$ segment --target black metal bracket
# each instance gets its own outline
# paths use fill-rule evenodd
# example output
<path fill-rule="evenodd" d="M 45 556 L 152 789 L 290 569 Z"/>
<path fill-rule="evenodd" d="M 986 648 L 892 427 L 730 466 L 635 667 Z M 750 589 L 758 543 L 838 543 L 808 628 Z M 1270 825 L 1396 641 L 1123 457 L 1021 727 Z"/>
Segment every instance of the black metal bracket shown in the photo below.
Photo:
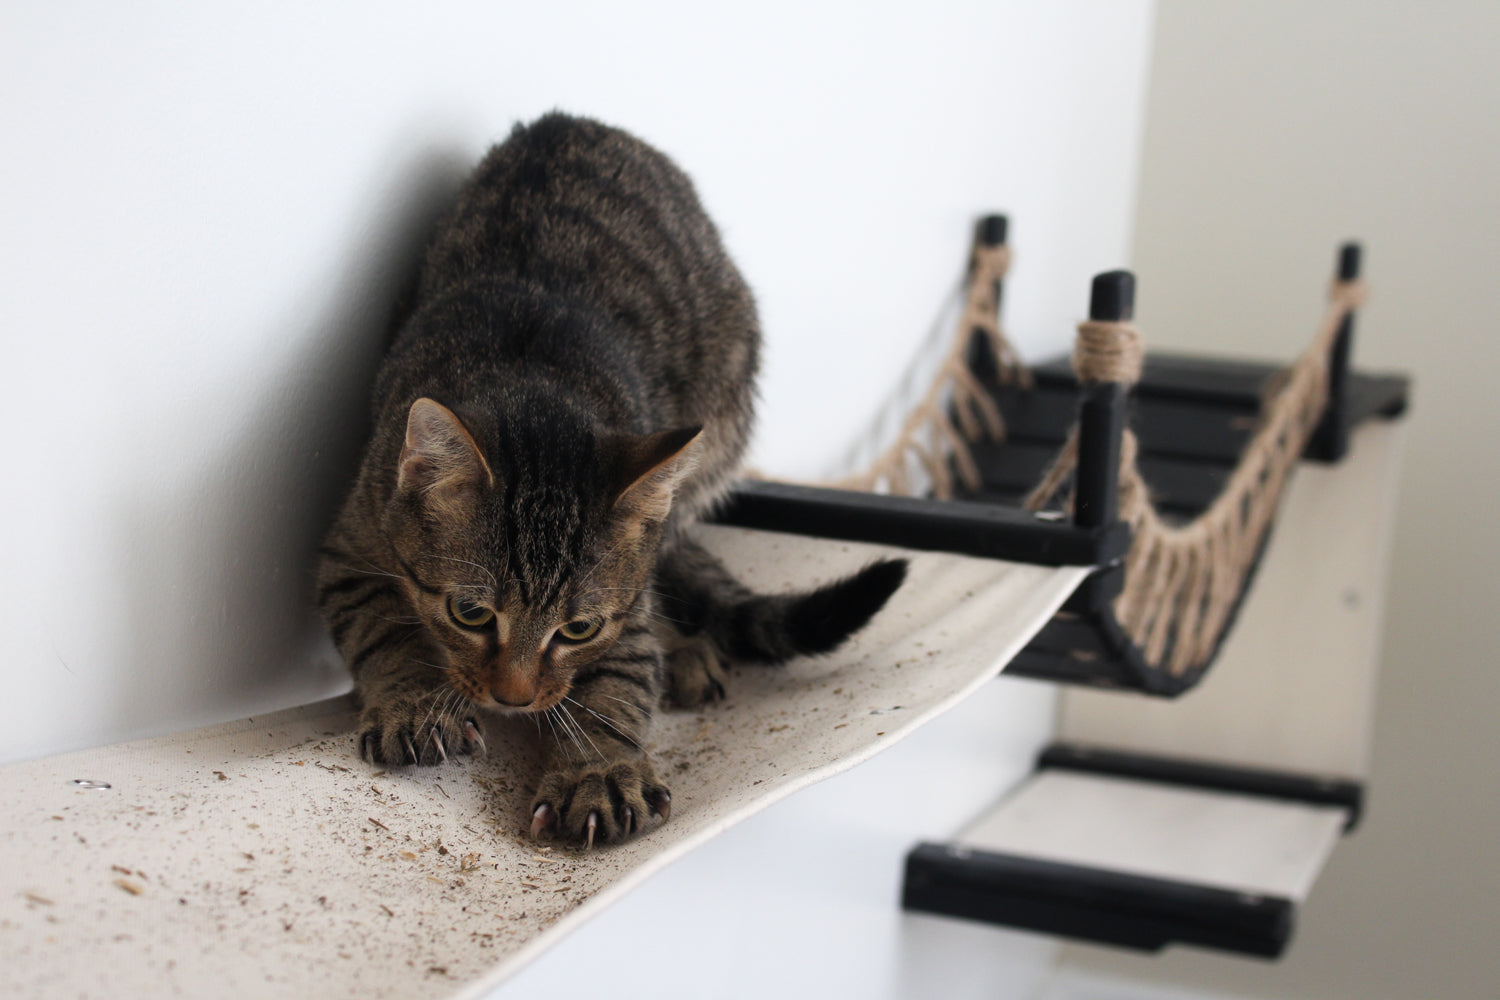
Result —
<path fill-rule="evenodd" d="M 1258 797 L 1343 808 L 1349 813 L 1344 830 L 1349 833 L 1357 826 L 1364 809 L 1364 787 L 1362 783 L 1340 778 L 1327 778 L 1289 772 L 1179 759 L 1064 743 L 1050 745 L 1037 757 L 1037 770 L 1052 769 L 1128 778 L 1178 786 L 1250 795 Z"/>
<path fill-rule="evenodd" d="M 907 910 L 949 916 L 1153 952 L 1176 942 L 1265 957 L 1279 957 L 1290 939 L 1296 907 L 1290 900 L 951 845 L 920 843 L 906 855 L 901 906 Z"/>
<path fill-rule="evenodd" d="M 1121 559 L 1128 548 L 1129 534 L 1123 524 L 1089 528 L 1041 517 L 1016 508 L 983 503 L 874 494 L 775 482 L 748 480 L 738 484 L 714 520 L 727 525 L 842 540 L 875 543 L 920 550 L 940 551 L 1045 565 L 1097 565 Z"/>
<path fill-rule="evenodd" d="M 902 899 L 903 908 L 1148 951 L 1179 943 L 1265 957 L 1281 956 L 1291 937 L 1297 906 L 1294 900 L 968 847 L 927 842 L 915 846 L 906 857 Z M 1216 791 L 1347 810 L 1346 834 L 1358 823 L 1365 791 L 1359 782 L 1055 743 L 1040 754 L 1036 770 L 1067 770 L 1170 786 Z"/>

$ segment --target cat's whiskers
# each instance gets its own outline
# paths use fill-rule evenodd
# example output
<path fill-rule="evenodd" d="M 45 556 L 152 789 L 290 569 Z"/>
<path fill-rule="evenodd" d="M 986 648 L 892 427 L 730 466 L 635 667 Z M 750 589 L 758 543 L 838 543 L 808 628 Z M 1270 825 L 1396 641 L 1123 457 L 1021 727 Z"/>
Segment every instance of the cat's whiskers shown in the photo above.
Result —
<path fill-rule="evenodd" d="M 342 563 L 343 567 L 350 572 L 365 575 L 369 575 L 382 576 L 403 581 L 409 581 L 406 576 L 377 569 L 365 569 L 346 563 Z"/>
<path fill-rule="evenodd" d="M 546 719 L 554 737 L 554 740 L 560 750 L 564 747 L 551 714 L 553 710 L 549 709 L 539 714 Z"/>
<path fill-rule="evenodd" d="M 429 703 L 429 707 L 421 722 L 416 727 L 413 736 L 419 738 L 418 734 L 432 717 L 439 702 L 445 700 L 450 694 L 455 693 L 453 688 L 445 686 L 439 688 L 436 694 Z M 441 718 L 441 712 L 438 717 Z"/>
<path fill-rule="evenodd" d="M 599 696 L 607 698 L 634 710 L 642 712 L 649 718 L 649 712 L 641 706 L 612 695 L 605 694 L 601 692 Z"/>
<path fill-rule="evenodd" d="M 609 587 L 600 587 L 582 591 L 578 596 L 580 600 L 595 594 L 619 591 L 635 593 L 671 599 L 671 595 L 647 588 Z M 644 611 L 637 609 L 634 613 L 643 614 L 650 620 L 660 621 L 675 625 L 686 625 L 686 621 L 672 618 L 653 607 Z"/>
<path fill-rule="evenodd" d="M 495 588 L 499 589 L 499 583 L 492 571 L 483 565 L 473 561 L 456 557 L 442 556 L 437 556 L 437 558 L 468 565 L 478 569 L 487 575 Z"/>
<path fill-rule="evenodd" d="M 615 731 L 620 737 L 638 749 L 644 749 L 640 743 L 629 733 L 620 726 L 617 721 L 570 697 L 565 697 L 565 701 L 570 702 L 586 711 Z"/>
<path fill-rule="evenodd" d="M 449 685 L 449 693 L 437 714 L 439 724 L 445 716 L 449 716 L 455 714 L 454 709 L 456 705 L 464 699 L 462 695 L 457 688 Z"/>
<path fill-rule="evenodd" d="M 580 583 L 585 584 L 605 567 L 611 564 L 612 557 L 621 551 L 629 541 L 628 537 L 619 540 L 585 572 L 579 578 Z"/>
<path fill-rule="evenodd" d="M 557 722 L 568 736 L 578 751 L 580 757 L 586 756 L 576 733 L 569 725 L 569 717 L 563 714 L 564 710 L 560 703 L 548 711 L 557 711 Z"/>
<path fill-rule="evenodd" d="M 653 610 L 644 613 L 644 617 L 651 622 L 662 622 L 674 627 L 679 626 L 683 626 L 691 624 L 685 620 L 676 619 L 657 611 Z"/>
<path fill-rule="evenodd" d="M 600 750 L 587 731 L 572 714 L 570 709 L 562 702 L 558 706 L 570 721 L 575 730 L 580 734 L 588 741 L 594 752 L 601 760 L 605 760 L 605 755 Z M 572 700 L 565 698 L 565 702 Z"/>
<path fill-rule="evenodd" d="M 375 568 L 365 569 L 341 560 L 340 563 L 347 572 L 364 575 L 381 576 L 408 583 L 414 583 L 411 577 L 403 574 L 393 573 Z M 450 580 L 433 581 L 432 586 L 442 587 L 452 590 L 464 589 L 471 586 L 470 583 Z M 366 564 L 373 567 L 373 563 Z"/>
<path fill-rule="evenodd" d="M 673 595 L 649 588 L 621 587 L 595 587 L 580 591 L 579 598 L 599 593 L 615 592 L 619 591 L 635 593 L 671 599 Z"/>

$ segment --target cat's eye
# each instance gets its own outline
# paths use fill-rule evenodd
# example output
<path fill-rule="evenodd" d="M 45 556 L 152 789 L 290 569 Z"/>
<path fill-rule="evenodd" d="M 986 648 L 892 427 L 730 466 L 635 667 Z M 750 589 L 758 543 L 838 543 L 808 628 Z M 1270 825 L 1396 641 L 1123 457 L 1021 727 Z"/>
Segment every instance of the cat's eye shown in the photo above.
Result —
<path fill-rule="evenodd" d="M 556 634 L 565 641 L 577 643 L 586 641 L 594 636 L 600 630 L 600 622 L 584 619 L 579 619 L 567 623 L 559 627 Z"/>
<path fill-rule="evenodd" d="M 455 595 L 449 597 L 448 609 L 451 616 L 460 624 L 469 628 L 478 628 L 487 625 L 494 617 L 494 612 L 488 608 L 475 602 L 459 596 Z"/>

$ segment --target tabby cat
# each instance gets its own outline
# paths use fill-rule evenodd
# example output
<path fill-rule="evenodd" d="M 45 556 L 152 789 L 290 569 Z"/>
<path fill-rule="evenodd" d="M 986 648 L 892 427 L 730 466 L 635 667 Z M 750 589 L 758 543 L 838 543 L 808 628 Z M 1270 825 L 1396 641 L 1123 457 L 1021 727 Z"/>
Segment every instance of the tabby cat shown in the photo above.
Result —
<path fill-rule="evenodd" d="M 437 232 L 378 375 L 373 400 L 374 430 L 355 482 L 321 551 L 316 590 L 323 616 L 357 683 L 361 754 L 379 764 L 438 764 L 454 753 L 484 751 L 478 710 L 541 713 L 546 717 L 543 776 L 532 803 L 530 833 L 592 843 L 625 838 L 670 815 L 670 794 L 644 749 L 653 711 L 665 693 L 689 706 L 723 695 L 725 659 L 771 663 L 832 650 L 876 613 L 904 579 L 904 561 L 877 562 L 848 579 L 803 594 L 752 595 L 684 531 L 725 494 L 750 432 L 759 335 L 753 300 L 684 175 L 663 155 L 627 134 L 592 121 L 552 113 L 515 131 L 484 158 Z"/>

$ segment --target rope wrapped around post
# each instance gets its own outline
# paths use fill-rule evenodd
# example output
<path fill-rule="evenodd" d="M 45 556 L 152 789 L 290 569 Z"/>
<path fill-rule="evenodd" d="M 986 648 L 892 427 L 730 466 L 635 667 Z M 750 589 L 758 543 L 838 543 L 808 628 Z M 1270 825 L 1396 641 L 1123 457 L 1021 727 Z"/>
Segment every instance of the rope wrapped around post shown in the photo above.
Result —
<path fill-rule="evenodd" d="M 1178 677 L 1207 665 L 1232 614 L 1279 505 L 1290 475 L 1322 418 L 1329 399 L 1330 354 L 1344 320 L 1364 301 L 1364 286 L 1355 279 L 1333 284 L 1328 308 L 1312 340 L 1297 360 L 1267 387 L 1260 420 L 1227 483 L 1211 505 L 1191 522 L 1170 525 L 1156 510 L 1137 466 L 1138 443 L 1133 433 L 1124 431 L 1118 485 L 1119 516 L 1132 528 L 1132 544 L 1126 559 L 1125 586 L 1114 602 L 1115 617 L 1151 665 Z M 1073 359 L 1075 373 L 1085 385 L 1112 382 L 1132 384 L 1140 378 L 1145 344 L 1140 330 L 1130 323 L 1090 321 L 1080 324 Z M 1053 463 L 1024 503 L 1035 511 L 1056 498 L 1077 468 L 1078 442 L 1076 426 Z"/>

